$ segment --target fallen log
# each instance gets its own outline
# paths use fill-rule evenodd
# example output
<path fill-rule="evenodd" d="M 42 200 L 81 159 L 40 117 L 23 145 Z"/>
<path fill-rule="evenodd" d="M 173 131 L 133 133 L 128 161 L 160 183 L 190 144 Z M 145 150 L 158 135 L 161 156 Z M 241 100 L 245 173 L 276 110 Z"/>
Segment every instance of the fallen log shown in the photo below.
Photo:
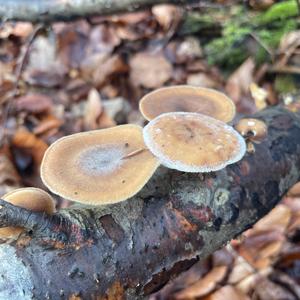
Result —
<path fill-rule="evenodd" d="M 184 5 L 199 2 L 194 0 L 113 0 L 42 0 L 44 1 L 36 0 L 0 0 L 0 17 L 3 21 L 10 20 L 20 20 L 34 22 L 42 21 L 67 20 L 80 17 L 85 17 L 95 15 L 101 15 L 112 14 L 120 12 L 131 12 L 157 4 L 166 3 L 177 5 Z"/>
<path fill-rule="evenodd" d="M 4 201 L 0 202 L 0 226 L 23 226 L 27 231 L 16 241 L 0 244 L 0 299 L 140 299 L 160 289 L 167 281 L 217 249 L 252 225 L 274 207 L 290 187 L 300 179 L 300 114 L 291 112 L 280 107 L 266 109 L 254 116 L 268 124 L 268 137 L 264 142 L 255 145 L 255 153 L 249 153 L 238 163 L 231 165 L 220 171 L 208 174 L 183 173 L 161 167 L 142 191 L 128 201 L 103 207 L 74 206 L 60 211 L 51 217 L 14 206 Z"/>

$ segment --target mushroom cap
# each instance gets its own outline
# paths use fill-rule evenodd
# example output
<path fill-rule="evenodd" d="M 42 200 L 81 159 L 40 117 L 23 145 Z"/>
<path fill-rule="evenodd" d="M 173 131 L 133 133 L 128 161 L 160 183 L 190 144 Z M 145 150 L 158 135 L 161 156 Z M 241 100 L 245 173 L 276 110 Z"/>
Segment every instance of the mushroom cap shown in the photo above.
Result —
<path fill-rule="evenodd" d="M 241 119 L 235 126 L 235 129 L 243 136 L 247 138 L 248 140 L 259 143 L 260 142 L 266 138 L 267 134 L 267 125 L 262 121 L 258 119 L 250 118 L 243 118 L 245 119 Z"/>
<path fill-rule="evenodd" d="M 28 187 L 26 188 L 20 188 L 12 191 L 8 193 L 1 197 L 4 200 L 14 205 L 28 209 L 37 212 L 44 212 L 48 214 L 53 214 L 55 211 L 55 204 L 53 199 L 48 193 L 38 188 Z M 0 229 L 0 238 L 11 238 L 16 237 L 24 230 L 19 227 L 4 227 Z"/>
<path fill-rule="evenodd" d="M 126 200 L 138 192 L 147 182 L 153 174 L 159 165 L 159 161 L 147 150 L 143 140 L 142 129 L 140 126 L 127 124 L 105 129 L 79 133 L 64 137 L 58 140 L 49 147 L 44 156 L 41 166 L 41 176 L 44 183 L 51 191 L 67 199 L 82 203 L 94 205 L 98 205 L 114 203 Z"/>
<path fill-rule="evenodd" d="M 174 112 L 176 113 L 168 113 L 161 115 L 148 123 L 144 129 L 144 137 L 145 143 L 152 153 L 159 158 L 162 164 L 169 168 L 187 172 L 209 172 L 219 170 L 230 164 L 237 162 L 244 156 L 246 149 L 246 145 L 244 139 L 230 126 L 223 122 L 202 114 L 194 113 Z"/>
<path fill-rule="evenodd" d="M 222 93 L 212 89 L 185 85 L 178 85 L 180 86 L 167 87 L 159 89 L 145 95 L 140 101 L 139 106 L 141 112 L 145 119 L 149 121 L 164 113 L 173 112 L 191 112 L 204 114 L 225 122 L 229 122 L 234 118 L 236 110 L 235 105 L 232 100 Z"/>

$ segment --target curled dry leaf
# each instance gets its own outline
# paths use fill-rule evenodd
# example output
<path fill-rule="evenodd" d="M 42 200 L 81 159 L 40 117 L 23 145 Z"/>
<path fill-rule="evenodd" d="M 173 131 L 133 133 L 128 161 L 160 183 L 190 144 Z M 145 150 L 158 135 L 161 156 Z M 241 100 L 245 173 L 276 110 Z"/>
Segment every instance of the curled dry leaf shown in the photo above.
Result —
<path fill-rule="evenodd" d="M 300 197 L 300 182 L 297 183 L 290 188 L 287 194 L 290 197 Z"/>
<path fill-rule="evenodd" d="M 52 107 L 52 99 L 48 96 L 41 94 L 35 93 L 37 94 L 29 94 L 20 97 L 15 100 L 15 106 L 18 111 L 24 111 L 35 114 L 41 113 L 49 111 Z"/>
<path fill-rule="evenodd" d="M 252 231 L 247 237 L 237 248 L 238 253 L 252 266 L 257 269 L 261 269 L 266 268 L 271 265 L 276 257 L 279 253 L 285 241 L 285 237 L 282 233 L 278 231 L 267 230 L 265 231 Z"/>
<path fill-rule="evenodd" d="M 256 223 L 254 227 L 254 231 L 263 231 L 274 230 L 284 233 L 290 222 L 292 214 L 290 208 L 285 205 L 279 204 L 266 216 L 258 222 Z"/>
<path fill-rule="evenodd" d="M 178 7 L 174 5 L 166 4 L 162 4 L 160 5 L 156 5 L 152 7 L 152 13 L 156 19 L 159 24 L 166 30 L 168 30 L 171 26 L 173 22 L 178 22 L 182 15 L 182 10 Z"/>
<path fill-rule="evenodd" d="M 266 278 L 261 278 L 256 284 L 254 296 L 254 299 L 259 298 L 257 299 L 264 300 L 277 299 L 292 300 L 296 300 L 297 298 L 285 288 L 284 287 L 274 283 Z"/>
<path fill-rule="evenodd" d="M 243 257 L 239 256 L 235 259 L 235 261 L 234 265 L 230 274 L 229 273 L 228 283 L 233 284 L 235 284 L 246 278 L 248 276 L 254 273 L 254 269 L 253 268 Z"/>
<path fill-rule="evenodd" d="M 30 153 L 33 159 L 36 166 L 37 167 L 39 167 L 44 155 L 45 151 L 47 150 L 48 146 L 45 142 L 37 137 L 32 133 L 22 128 L 17 131 L 14 136 L 12 140 L 12 142 L 13 146 L 18 147 L 16 148 L 22 149 L 28 153 Z"/>
<path fill-rule="evenodd" d="M 0 154 L 0 197 L 10 191 L 19 187 L 20 187 L 20 182 L 21 180 L 19 175 L 15 167 L 11 161 L 8 155 L 7 155 L 1 151 Z"/>
<path fill-rule="evenodd" d="M 40 123 L 33 129 L 33 133 L 36 135 L 40 135 L 44 134 L 53 129 L 58 128 L 63 124 L 63 121 L 62 121 L 54 116 L 52 115 L 47 115 L 46 117 L 42 119 Z"/>
<path fill-rule="evenodd" d="M 95 89 L 91 89 L 88 95 L 88 97 L 85 108 L 83 124 L 84 124 L 84 129 L 87 130 L 93 130 L 98 128 L 97 120 L 101 114 L 102 112 L 102 107 L 101 98 L 97 90 Z"/>
<path fill-rule="evenodd" d="M 193 299 L 197 297 L 202 297 L 213 291 L 217 286 L 218 284 L 224 280 L 228 270 L 227 266 L 217 266 L 219 267 L 215 267 L 208 273 L 202 278 L 198 281 L 185 289 L 184 290 L 177 293 L 176 293 L 174 298 L 178 300 L 184 300 Z"/>
<path fill-rule="evenodd" d="M 222 287 L 212 294 L 202 299 L 204 300 L 250 300 L 250 298 L 244 294 L 234 287 L 230 285 L 225 285 L 227 286 Z"/>
<path fill-rule="evenodd" d="M 109 80 L 112 75 L 127 72 L 127 65 L 125 64 L 120 56 L 116 54 L 106 59 L 100 64 L 97 67 L 93 73 L 92 77 L 94 86 L 98 87 L 102 86 L 105 82 Z"/>
<path fill-rule="evenodd" d="M 160 87 L 171 78 L 172 74 L 172 66 L 169 61 L 165 58 L 163 54 L 159 53 L 153 54 L 145 52 L 141 52 L 134 55 L 131 59 L 129 64 L 131 69 L 130 76 L 131 82 L 135 85 L 139 85 L 143 86 L 147 88 L 156 88 Z"/>

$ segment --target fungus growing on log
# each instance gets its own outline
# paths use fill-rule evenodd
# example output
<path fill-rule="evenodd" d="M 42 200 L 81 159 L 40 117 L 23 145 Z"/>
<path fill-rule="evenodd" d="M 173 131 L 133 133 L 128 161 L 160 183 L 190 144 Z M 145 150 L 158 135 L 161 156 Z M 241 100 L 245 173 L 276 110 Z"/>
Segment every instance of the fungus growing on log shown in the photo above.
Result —
<path fill-rule="evenodd" d="M 141 112 L 145 119 L 149 121 L 164 113 L 175 112 L 189 112 L 200 113 L 215 118 L 224 122 L 229 122 L 234 118 L 236 109 L 234 102 L 224 94 L 215 90 L 206 88 L 183 85 L 179 86 L 167 87 L 156 90 L 144 96 L 141 100 L 139 106 Z"/>
<path fill-rule="evenodd" d="M 250 118 L 244 118 L 246 119 L 242 119 L 235 125 L 235 129 L 244 137 L 248 140 L 252 142 L 259 143 L 265 139 L 267 135 L 267 128 L 266 124 L 262 121 L 258 119 Z"/>
<path fill-rule="evenodd" d="M 41 165 L 41 176 L 44 183 L 51 191 L 67 199 L 87 204 L 98 205 L 114 203 L 122 201 L 127 199 L 135 194 L 145 185 L 159 165 L 158 160 L 147 150 L 143 140 L 142 127 L 135 125 L 122 125 L 111 128 L 79 133 L 64 137 L 58 140 L 49 147 L 46 152 Z"/>
<path fill-rule="evenodd" d="M 1 197 L 8 202 L 20 207 L 36 212 L 44 212 L 50 215 L 55 212 L 55 206 L 53 198 L 46 192 L 37 188 L 30 187 L 26 188 L 20 188 L 12 191 Z M 0 229 L 0 239 L 16 238 L 22 233 L 23 229 L 19 227 L 4 227 Z"/>
<path fill-rule="evenodd" d="M 160 115 L 145 126 L 144 131 L 144 137 L 145 143 L 150 150 L 161 162 L 165 166 L 169 168 L 187 172 L 209 172 L 219 170 L 238 161 L 244 156 L 246 149 L 245 140 L 232 127 L 216 119 L 197 113 L 174 112 Z"/>

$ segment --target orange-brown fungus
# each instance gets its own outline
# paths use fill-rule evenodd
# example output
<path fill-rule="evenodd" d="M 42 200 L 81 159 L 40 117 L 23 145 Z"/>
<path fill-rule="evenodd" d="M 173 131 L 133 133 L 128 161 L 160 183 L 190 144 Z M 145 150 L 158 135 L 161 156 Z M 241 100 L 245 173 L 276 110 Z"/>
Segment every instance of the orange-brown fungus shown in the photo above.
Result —
<path fill-rule="evenodd" d="M 244 139 L 230 126 L 225 123 L 210 117 L 196 113 L 178 113 L 168 113 L 161 115 L 150 122 L 144 129 L 144 137 L 145 143 L 152 153 L 159 158 L 162 164 L 172 169 L 188 172 L 207 172 L 219 170 L 230 164 L 234 163 L 241 159 L 245 153 L 246 147 Z"/>
<path fill-rule="evenodd" d="M 153 174 L 159 164 L 158 160 L 147 150 L 143 140 L 142 131 L 142 127 L 135 125 L 122 125 L 106 129 L 80 133 L 68 136 L 60 139 L 50 146 L 46 152 L 41 167 L 41 176 L 43 181 L 51 191 L 67 199 L 87 204 L 98 205 L 120 202 L 129 198 L 138 192 L 147 182 Z"/>
<path fill-rule="evenodd" d="M 244 137 L 248 140 L 259 143 L 265 139 L 267 135 L 267 128 L 266 124 L 262 121 L 257 119 L 251 118 L 244 118 L 246 119 L 242 119 L 236 124 L 235 129 Z"/>
<path fill-rule="evenodd" d="M 55 206 L 53 198 L 46 192 L 40 189 L 36 188 L 29 187 L 27 188 L 22 188 L 14 190 L 8 193 L 1 197 L 4 200 L 14 205 L 19 206 L 23 208 L 37 212 L 44 212 L 48 214 L 53 214 L 55 211 Z M 14 238 L 18 236 L 24 229 L 17 227 L 4 227 L 0 229 L 0 238 Z"/>
<path fill-rule="evenodd" d="M 144 117 L 149 121 L 164 113 L 173 112 L 191 112 L 204 114 L 225 122 L 229 122 L 235 117 L 235 104 L 224 94 L 215 90 L 201 87 L 186 86 L 165 87 L 154 91 L 144 96 L 140 102 L 140 110 Z"/>

